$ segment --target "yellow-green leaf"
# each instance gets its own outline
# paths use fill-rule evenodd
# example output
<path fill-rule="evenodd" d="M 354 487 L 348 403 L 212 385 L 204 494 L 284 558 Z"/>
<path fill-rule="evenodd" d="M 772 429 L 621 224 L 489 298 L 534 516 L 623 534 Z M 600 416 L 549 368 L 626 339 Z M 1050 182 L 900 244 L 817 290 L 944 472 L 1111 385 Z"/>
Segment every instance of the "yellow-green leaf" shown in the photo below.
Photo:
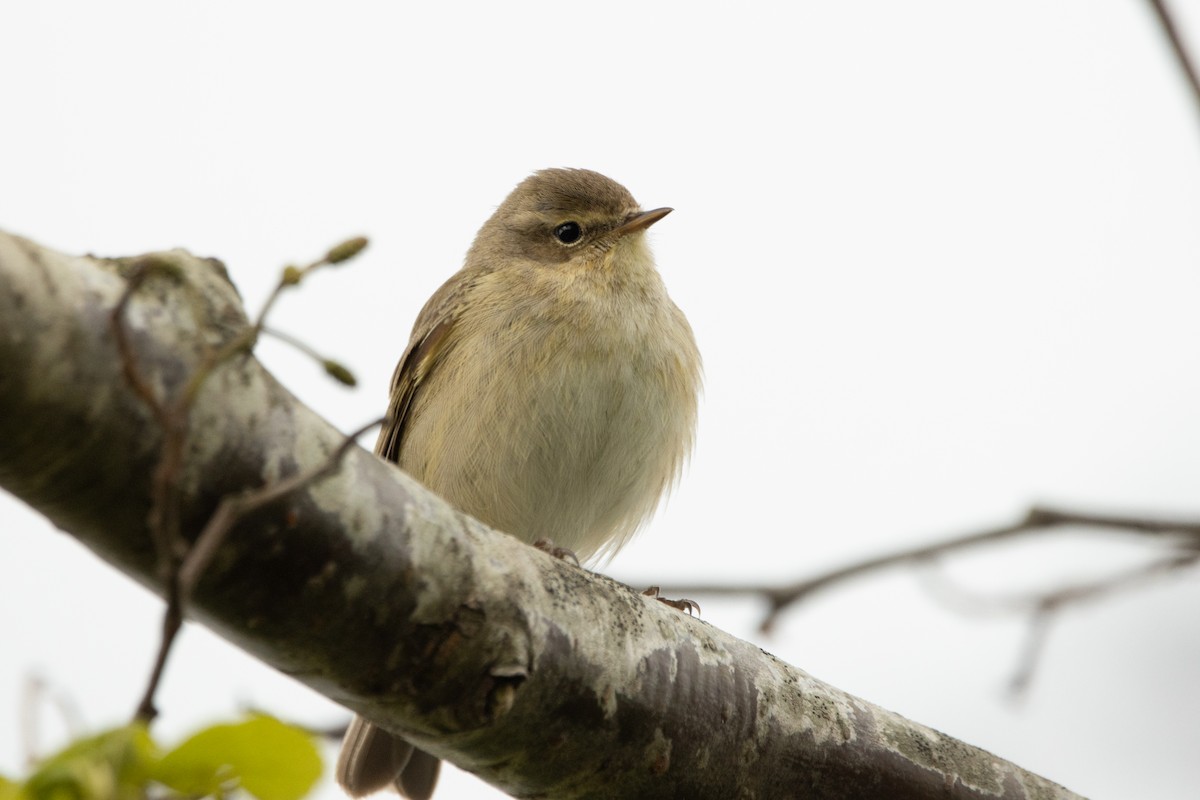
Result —
<path fill-rule="evenodd" d="M 20 800 L 22 797 L 20 784 L 0 776 L 0 800 Z"/>
<path fill-rule="evenodd" d="M 185 795 L 214 793 L 235 783 L 248 793 L 262 800 L 298 800 L 309 792 L 321 774 L 321 758 L 312 737 L 303 731 L 266 716 L 256 716 L 240 723 L 216 725 L 199 732 L 162 758 L 157 767 L 154 778 Z"/>
<path fill-rule="evenodd" d="M 153 768 L 158 754 L 143 724 L 135 723 L 79 740 L 39 765 L 27 782 L 21 795 L 30 800 L 116 800 L 141 797 L 146 776 Z"/>

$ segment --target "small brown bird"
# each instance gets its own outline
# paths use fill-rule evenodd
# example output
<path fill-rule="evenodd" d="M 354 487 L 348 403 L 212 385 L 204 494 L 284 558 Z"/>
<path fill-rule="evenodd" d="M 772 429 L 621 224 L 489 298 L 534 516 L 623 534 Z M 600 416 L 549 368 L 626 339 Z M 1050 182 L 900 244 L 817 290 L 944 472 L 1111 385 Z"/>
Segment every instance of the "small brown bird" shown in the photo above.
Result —
<path fill-rule="evenodd" d="M 667 295 L 643 232 L 672 211 L 666 207 L 644 212 L 625 188 L 597 172 L 579 169 L 549 169 L 534 174 L 518 185 L 479 231 L 462 268 L 435 292 L 419 315 L 392 382 L 388 420 L 375 449 L 464 512 L 530 543 L 546 538 L 584 558 L 613 554 L 632 537 L 679 475 L 693 441 L 701 376 L 700 357 L 687 319 Z M 337 767 L 337 780 L 351 795 L 361 796 L 394 784 L 403 797 L 424 800 L 432 796 L 440 761 L 358 717 L 346 735 Z"/>

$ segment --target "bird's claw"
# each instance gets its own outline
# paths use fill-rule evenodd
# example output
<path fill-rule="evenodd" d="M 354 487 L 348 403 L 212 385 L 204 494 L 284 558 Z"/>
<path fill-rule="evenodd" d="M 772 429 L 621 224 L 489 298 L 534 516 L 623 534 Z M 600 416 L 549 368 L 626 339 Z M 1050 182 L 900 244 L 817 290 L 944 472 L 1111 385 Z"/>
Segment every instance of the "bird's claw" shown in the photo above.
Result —
<path fill-rule="evenodd" d="M 658 601 L 690 616 L 700 614 L 700 607 L 698 603 L 689 599 L 680 599 L 676 600 L 662 597 L 659 595 L 659 586 L 651 586 L 642 592 L 643 596 L 651 597 L 658 600 Z"/>
<path fill-rule="evenodd" d="M 572 550 L 556 546 L 553 541 L 547 538 L 541 538 L 533 542 L 533 546 L 557 559 L 572 562 L 577 566 L 581 566 L 580 560 Z"/>

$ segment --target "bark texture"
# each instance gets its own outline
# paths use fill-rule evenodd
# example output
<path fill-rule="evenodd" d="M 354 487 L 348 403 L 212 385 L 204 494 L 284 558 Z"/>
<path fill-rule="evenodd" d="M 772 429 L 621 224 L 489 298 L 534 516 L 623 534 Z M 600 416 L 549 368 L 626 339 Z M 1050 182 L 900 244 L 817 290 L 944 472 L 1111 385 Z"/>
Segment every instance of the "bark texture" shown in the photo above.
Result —
<path fill-rule="evenodd" d="M 199 582 L 190 615 L 281 671 L 518 797 L 589 798 L 1042 798 L 1074 798 L 1074 794 L 1008 762 L 830 687 L 749 644 L 605 578 L 553 559 L 455 511 L 394 467 L 355 448 L 334 475 L 240 521 Z M 147 516 L 163 430 L 124 379 L 109 320 L 134 260 L 66 256 L 0 232 L 0 484 L 135 579 L 161 590 Z M 204 384 L 191 415 L 187 454 L 180 476 L 182 529 L 193 538 L 222 497 L 319 465 L 341 442 L 341 435 L 290 395 L 253 358 L 238 356 L 217 369 Z M 178 393 L 205 354 L 248 324 L 239 299 L 220 262 L 173 251 L 152 256 L 172 268 L 139 288 L 128 308 L 127 323 L 142 373 L 160 398 Z"/>

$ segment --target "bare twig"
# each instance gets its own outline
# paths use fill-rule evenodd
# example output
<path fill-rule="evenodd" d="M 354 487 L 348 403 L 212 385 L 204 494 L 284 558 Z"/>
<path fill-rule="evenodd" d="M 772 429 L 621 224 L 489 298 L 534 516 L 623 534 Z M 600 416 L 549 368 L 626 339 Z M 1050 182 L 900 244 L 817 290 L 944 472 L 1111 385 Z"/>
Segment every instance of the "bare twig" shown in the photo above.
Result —
<path fill-rule="evenodd" d="M 1013 674 L 1009 681 L 1008 690 L 1009 697 L 1015 700 L 1023 697 L 1031 684 L 1041 654 L 1044 649 L 1050 625 L 1054 618 L 1050 613 L 1037 612 L 1030 617 L 1027 634 Z"/>
<path fill-rule="evenodd" d="M 166 409 L 143 378 L 137 365 L 137 360 L 123 323 L 128 305 L 134 294 L 152 274 L 173 274 L 161 259 L 153 257 L 143 257 L 134 262 L 124 290 L 110 315 L 110 323 L 116 343 L 124 377 L 140 398 L 151 411 L 161 426 L 166 427 Z"/>
<path fill-rule="evenodd" d="M 940 572 L 929 585 L 939 599 L 947 606 L 966 614 L 1023 614 L 1028 616 L 1029 624 L 1024 644 L 1008 688 L 1011 697 L 1018 698 L 1026 692 L 1031 684 L 1047 639 L 1049 628 L 1063 611 L 1109 598 L 1116 594 L 1133 590 L 1167 575 L 1177 573 L 1200 563 L 1200 551 L 1179 553 L 1085 583 L 1071 585 L 1047 591 L 991 596 L 972 591 L 950 581 Z"/>
<path fill-rule="evenodd" d="M 184 548 L 180 528 L 177 478 L 186 444 L 188 413 L 192 393 L 185 393 L 174 403 L 169 404 L 159 399 L 142 375 L 125 324 L 128 305 L 135 292 L 153 275 L 163 275 L 178 279 L 176 268 L 163 258 L 149 257 L 135 261 L 123 292 L 110 314 L 110 323 L 125 379 L 149 409 L 163 430 L 162 450 L 152 479 L 151 505 L 148 515 L 148 527 L 153 536 L 158 562 L 158 569 L 170 598 L 176 594 L 175 577 Z M 173 637 L 180 624 L 168 615 L 163 624 L 164 635 Z M 154 718 L 154 710 L 140 706 L 136 717 L 147 720 Z M 156 664 L 153 673 L 160 674 L 162 665 Z"/>
<path fill-rule="evenodd" d="M 1166 574 L 1177 572 L 1192 566 L 1200 560 L 1200 553 L 1189 553 L 1152 562 L 1143 566 L 1096 581 L 1050 592 L 1037 599 L 1030 620 L 1030 625 L 1022 657 L 1009 685 L 1010 696 L 1022 696 L 1031 684 L 1046 640 L 1049 627 L 1063 610 L 1109 597 L 1120 592 L 1129 591 L 1157 579 Z"/>
<path fill-rule="evenodd" d="M 671 594 L 762 595 L 770 605 L 759 628 L 768 633 L 785 609 L 821 589 L 889 567 L 932 562 L 948 554 L 1034 532 L 1066 526 L 1111 530 L 1156 537 L 1177 536 L 1175 553 L 1138 567 L 1092 581 L 1040 592 L 992 597 L 969 591 L 949 581 L 941 571 L 926 573 L 929 587 L 947 605 L 969 614 L 1022 614 L 1028 617 L 1029 627 L 1009 688 L 1010 698 L 1019 699 L 1031 685 L 1052 624 L 1062 611 L 1133 589 L 1167 574 L 1179 572 L 1200 562 L 1200 523 L 1117 515 L 1070 512 L 1034 507 L 1019 522 L 864 560 L 785 586 L 741 585 L 695 585 L 670 587 Z"/>
<path fill-rule="evenodd" d="M 167 609 L 162 624 L 161 645 L 152 669 L 148 689 L 137 707 L 134 718 L 148 722 L 157 715 L 152 702 L 154 690 L 159 683 L 169 649 L 182 623 L 178 589 L 178 568 L 186 549 L 180 530 L 178 491 L 178 478 L 186 445 L 189 413 L 197 389 L 216 364 L 216 355 L 211 355 L 176 398 L 170 402 L 159 399 L 143 377 L 130 341 L 125 323 L 128 306 L 134 294 L 150 276 L 157 274 L 174 275 L 170 264 L 161 259 L 149 258 L 135 262 L 123 293 L 111 312 L 110 323 L 116 343 L 124 377 L 151 412 L 163 430 L 162 447 L 153 477 L 148 525 L 154 539 L 160 577 L 165 588 Z"/>
<path fill-rule="evenodd" d="M 137 719 L 151 720 L 156 714 L 153 702 L 168 657 L 183 620 L 184 610 L 201 576 L 229 532 L 240 518 L 334 473 L 345 455 L 354 445 L 358 437 L 386 420 L 380 418 L 362 426 L 345 437 L 341 445 L 328 455 L 325 461 L 313 468 L 272 484 L 238 494 L 224 497 L 183 559 L 176 573 L 174 591 L 168 593 L 162 636 L 150 678 L 138 707 Z"/>
<path fill-rule="evenodd" d="M 170 650 L 183 622 L 184 604 L 225 535 L 240 516 L 332 472 L 361 431 L 356 433 L 336 450 L 331 461 L 314 470 L 281 482 L 277 486 L 258 489 L 220 503 L 209 526 L 192 547 L 183 540 L 180 529 L 179 479 L 187 442 L 189 414 L 199 391 L 218 366 L 239 353 L 250 353 L 265 327 L 266 317 L 285 287 L 298 285 L 307 274 L 321 267 L 340 263 L 356 256 L 368 243 L 361 237 L 344 242 L 304 268 L 286 267 L 255 321 L 206 356 L 171 402 L 160 400 L 141 374 L 124 322 L 131 297 L 153 273 L 175 274 L 173 264 L 160 258 L 146 258 L 135 262 L 122 296 L 111 312 L 110 320 L 124 376 L 163 429 L 162 448 L 152 484 L 152 494 L 148 525 L 154 538 L 166 604 L 159 647 L 145 691 L 134 718 L 150 722 L 157 714 L 153 702 Z M 353 378 L 341 365 L 320 358 L 328 373 L 352 386 Z M 378 425 L 376 420 L 362 430 Z"/>
<path fill-rule="evenodd" d="M 303 341 L 289 334 L 263 325 L 261 332 L 271 336 L 289 345 L 303 353 L 322 365 L 327 374 L 346 386 L 353 387 L 357 384 L 355 376 L 341 363 L 325 357 Z"/>
<path fill-rule="evenodd" d="M 345 455 L 354 446 L 359 436 L 387 421 L 381 417 L 362 426 L 346 436 L 341 445 L 327 456 L 325 461 L 313 468 L 260 488 L 224 497 L 202 530 L 183 562 L 179 572 L 180 599 L 184 603 L 188 602 L 200 578 L 229 532 L 239 519 L 323 478 L 327 477 L 336 471 Z"/>
<path fill-rule="evenodd" d="M 251 329 L 255 336 L 262 332 L 268 315 L 284 289 L 299 285 L 308 274 L 322 267 L 338 265 L 354 257 L 367 246 L 368 240 L 364 237 L 356 237 L 345 241 L 331 249 L 321 258 L 303 267 L 290 266 L 285 268 L 279 280 L 261 309 Z"/>
<path fill-rule="evenodd" d="M 944 541 L 870 558 L 784 586 L 767 586 L 759 584 L 725 584 L 675 585 L 663 590 L 673 595 L 761 595 L 768 601 L 768 610 L 760 626 L 762 632 L 770 632 L 784 610 L 822 589 L 883 569 L 912 564 L 981 545 L 1052 528 L 1076 526 L 1158 536 L 1181 535 L 1200 540 L 1200 523 L 1116 515 L 1068 512 L 1054 509 L 1034 507 L 1018 522 L 1001 527 L 980 531 Z"/>
<path fill-rule="evenodd" d="M 1165 0 L 1149 0 L 1150 4 L 1169 43 L 1178 64 L 1190 86 L 1197 109 L 1200 110 L 1200 77 Z"/>
<path fill-rule="evenodd" d="M 165 584 L 167 588 L 166 609 L 163 619 L 159 645 L 146 687 L 138 703 L 134 717 L 136 721 L 150 722 L 157 716 L 158 712 L 153 700 L 162 677 L 170 651 L 182 624 L 182 610 L 175 581 Z"/>

